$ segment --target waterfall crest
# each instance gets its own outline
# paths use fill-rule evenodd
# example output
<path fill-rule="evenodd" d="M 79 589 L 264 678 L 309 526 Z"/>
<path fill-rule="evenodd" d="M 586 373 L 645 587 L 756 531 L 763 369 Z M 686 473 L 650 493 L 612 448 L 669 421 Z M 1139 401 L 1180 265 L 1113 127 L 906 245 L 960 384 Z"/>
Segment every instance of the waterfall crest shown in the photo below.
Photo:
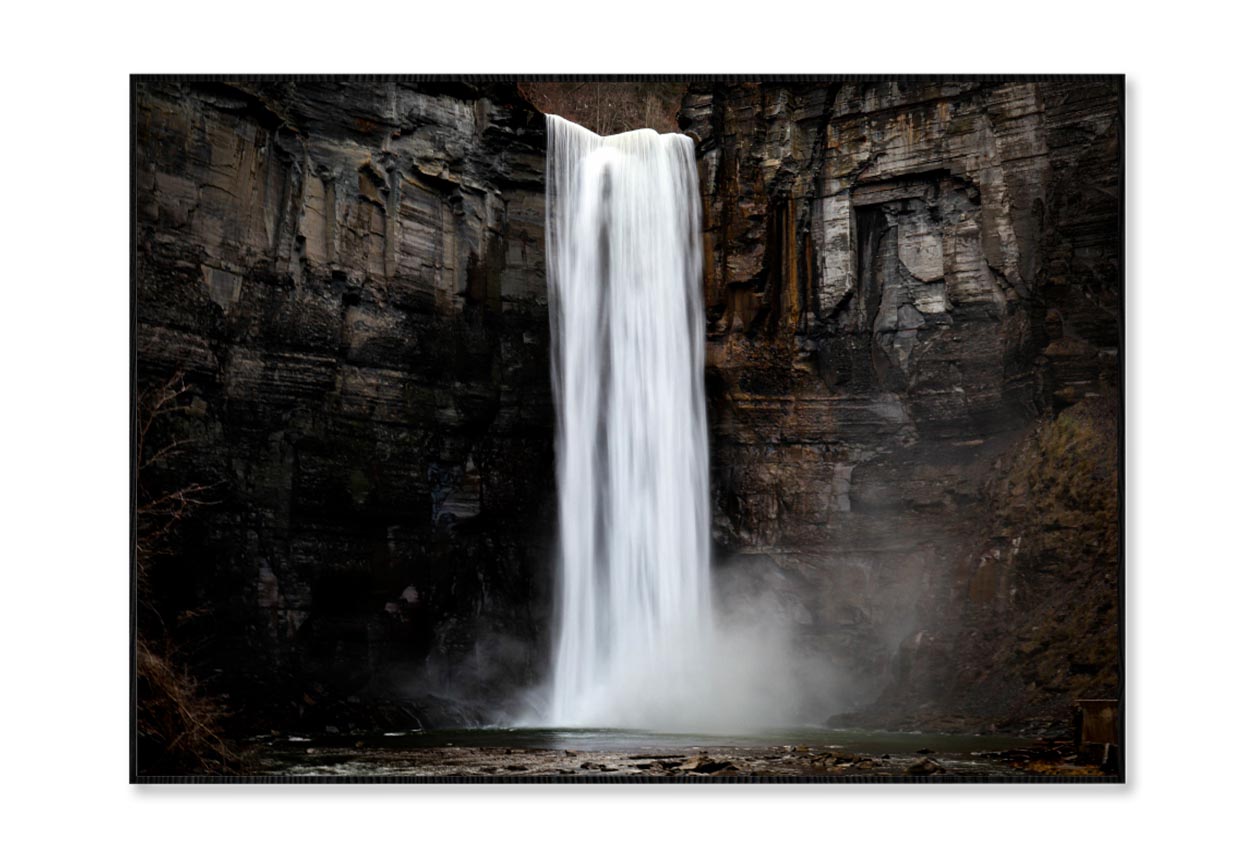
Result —
<path fill-rule="evenodd" d="M 556 116 L 547 116 L 547 266 L 556 426 L 556 458 L 560 524 L 558 628 L 550 724 L 565 726 L 665 726 L 675 710 L 688 705 L 712 627 L 709 558 L 710 516 L 704 382 L 704 319 L 699 191 L 693 144 L 686 136 L 643 130 L 603 137 Z"/>

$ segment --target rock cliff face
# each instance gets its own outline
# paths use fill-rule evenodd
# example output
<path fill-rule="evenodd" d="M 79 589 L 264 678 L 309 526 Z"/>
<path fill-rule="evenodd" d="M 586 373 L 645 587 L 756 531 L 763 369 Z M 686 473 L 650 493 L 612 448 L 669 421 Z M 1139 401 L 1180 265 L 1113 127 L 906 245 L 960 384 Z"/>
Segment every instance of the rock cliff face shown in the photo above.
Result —
<path fill-rule="evenodd" d="M 1118 427 L 1120 315 L 1121 87 L 1111 82 L 691 86 L 678 122 L 696 140 L 705 207 L 709 396 L 718 584 L 731 603 L 765 608 L 798 631 L 803 646 L 841 672 L 833 706 L 881 726 L 1050 728 L 1065 718 L 1070 700 L 1118 694 Z M 546 667 L 552 598 L 553 472 L 544 251 L 544 119 L 509 86 L 312 83 L 234 84 L 140 81 L 135 94 L 136 378 L 143 390 L 181 373 L 189 391 L 155 425 L 139 487 L 140 502 L 195 484 L 207 489 L 152 560 L 139 616 L 159 619 L 212 689 L 230 691 L 243 722 L 342 728 L 415 712 L 424 724 L 458 723 L 503 704 Z"/>
<path fill-rule="evenodd" d="M 800 629 L 806 643 L 845 672 L 839 692 L 846 709 L 871 704 L 874 721 L 957 727 L 1052 725 L 1075 697 L 1118 692 L 1117 421 L 1111 412 L 1119 395 L 1121 93 L 1117 82 L 693 86 L 686 97 L 679 125 L 697 140 L 706 214 L 707 384 L 711 407 L 715 526 L 722 584 L 733 597 L 766 594 Z M 1048 484 L 1027 480 L 1028 458 Z"/>
<path fill-rule="evenodd" d="M 220 84 L 143 81 L 134 92 L 137 379 L 142 390 L 181 372 L 189 389 L 181 411 L 159 421 L 148 447 L 178 445 L 143 471 L 140 500 L 193 484 L 209 486 L 208 502 L 177 524 L 178 546 L 152 566 L 151 603 L 204 673 L 215 671 L 246 711 L 261 719 L 364 723 L 363 712 L 340 703 L 370 695 L 413 696 L 425 723 L 442 722 L 459 695 L 499 698 L 545 664 L 553 487 L 543 220 L 544 126 L 515 88 L 361 83 Z"/>

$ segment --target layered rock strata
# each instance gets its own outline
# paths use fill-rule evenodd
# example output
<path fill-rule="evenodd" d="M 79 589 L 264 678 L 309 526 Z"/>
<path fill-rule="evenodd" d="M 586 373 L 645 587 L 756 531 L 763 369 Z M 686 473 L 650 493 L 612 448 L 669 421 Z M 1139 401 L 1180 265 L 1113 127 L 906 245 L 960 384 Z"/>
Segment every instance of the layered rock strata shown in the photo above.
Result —
<path fill-rule="evenodd" d="M 1118 690 L 1117 611 L 1117 518 L 1083 519 L 1086 500 L 1117 504 L 1116 418 L 1075 415 L 1092 439 L 1078 459 L 1042 452 L 1032 436 L 1077 402 L 1118 400 L 1120 326 L 1121 92 L 1118 82 L 1082 80 L 1041 83 L 740 84 L 691 87 L 679 123 L 696 140 L 705 197 L 706 294 L 716 542 L 721 548 L 721 583 L 734 601 L 761 601 L 799 628 L 804 644 L 843 673 L 832 701 L 848 709 L 873 703 L 879 718 L 956 727 L 1053 725 L 1073 698 Z M 1074 493 L 1033 492 L 1014 474 L 1013 503 L 1005 504 L 1004 472 L 1027 454 L 1043 466 L 1084 462 L 1087 480 L 1070 483 Z M 1006 648 L 1051 649 L 1048 664 Z"/>
<path fill-rule="evenodd" d="M 177 450 L 144 471 L 143 492 L 157 495 L 192 483 L 211 486 L 207 501 L 177 525 L 178 544 L 153 567 L 152 601 L 168 625 L 179 621 L 180 645 L 260 718 L 366 722 L 367 712 L 334 704 L 370 696 L 411 696 L 431 706 L 430 724 L 460 697 L 490 706 L 545 665 L 553 485 L 544 245 L 543 120 L 511 87 L 363 82 L 205 83 L 145 80 L 135 89 L 135 346 L 140 390 L 181 373 L 189 390 L 149 447 L 178 442 Z"/>
<path fill-rule="evenodd" d="M 729 605 L 793 629 L 830 705 L 885 726 L 1055 728 L 1071 700 L 1118 693 L 1118 462 L 1120 325 L 1121 93 L 1118 83 L 1077 80 L 1039 83 L 694 84 L 678 120 L 697 141 L 705 206 L 708 369 L 717 583 Z M 199 672 L 253 719 L 330 726 L 478 721 L 542 675 L 549 649 L 553 522 L 552 429 L 544 259 L 543 118 L 510 87 L 362 82 L 233 84 L 150 81 L 135 84 L 135 349 L 141 390 L 182 374 L 189 391 L 145 445 L 174 450 L 144 468 L 140 499 L 193 485 L 208 486 L 207 501 L 178 523 L 144 594 Z"/>

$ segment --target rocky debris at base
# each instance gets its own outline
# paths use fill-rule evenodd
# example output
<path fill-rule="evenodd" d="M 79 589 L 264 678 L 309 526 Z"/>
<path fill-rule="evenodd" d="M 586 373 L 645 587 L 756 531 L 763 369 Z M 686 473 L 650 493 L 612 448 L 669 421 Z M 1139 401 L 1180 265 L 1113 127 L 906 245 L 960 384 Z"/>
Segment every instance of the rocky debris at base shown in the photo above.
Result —
<path fill-rule="evenodd" d="M 1114 775 L 1094 766 L 1082 766 L 1058 742 L 1044 742 L 1032 747 L 982 753 L 922 755 L 903 753 L 868 756 L 836 749 L 819 750 L 804 746 L 735 747 L 687 754 L 529 748 L 462 747 L 392 748 L 334 745 L 293 744 L 280 737 L 257 748 L 258 772 L 271 775 L 487 777 L 513 776 L 528 777 L 562 776 L 597 777 L 601 779 L 659 777 L 697 780 L 731 776 L 749 779 L 773 777 L 809 778 L 914 777 L 962 776 L 988 778 L 1017 776 Z"/>
<path fill-rule="evenodd" d="M 1084 760 L 1075 750 L 1072 741 L 1053 738 L 1028 747 L 975 754 L 978 758 L 1004 764 L 1014 770 L 1034 775 L 1100 776 L 1116 774 L 1117 768 L 1112 761 L 1105 766 Z"/>

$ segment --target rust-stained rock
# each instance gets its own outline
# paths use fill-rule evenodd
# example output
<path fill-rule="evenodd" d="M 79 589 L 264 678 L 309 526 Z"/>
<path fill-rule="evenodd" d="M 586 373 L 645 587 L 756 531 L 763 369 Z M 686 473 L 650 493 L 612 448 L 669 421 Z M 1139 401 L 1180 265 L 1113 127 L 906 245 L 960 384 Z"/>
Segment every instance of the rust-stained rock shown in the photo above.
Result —
<path fill-rule="evenodd" d="M 1117 506 L 1116 421 L 1094 413 L 1117 405 L 1120 329 L 1121 85 L 1091 79 L 1048 83 L 971 82 L 695 85 L 687 95 L 679 126 L 696 139 L 705 208 L 707 351 L 715 531 L 721 575 L 731 599 L 773 598 L 812 649 L 845 671 L 830 701 L 846 709 L 879 700 L 866 719 L 963 726 L 1067 726 L 1068 703 L 1086 689 L 1117 682 L 1117 527 L 1104 508 Z M 1004 471 L 1024 455 L 1034 466 L 1077 465 L 1076 500 L 1035 490 L 1004 504 Z M 1094 439 L 1060 458 L 1031 442 L 1067 408 L 1092 402 L 1074 417 Z M 1046 664 L 1021 651 L 1024 636 L 1049 651 Z M 1085 517 L 1089 498 L 1103 509 Z"/>

